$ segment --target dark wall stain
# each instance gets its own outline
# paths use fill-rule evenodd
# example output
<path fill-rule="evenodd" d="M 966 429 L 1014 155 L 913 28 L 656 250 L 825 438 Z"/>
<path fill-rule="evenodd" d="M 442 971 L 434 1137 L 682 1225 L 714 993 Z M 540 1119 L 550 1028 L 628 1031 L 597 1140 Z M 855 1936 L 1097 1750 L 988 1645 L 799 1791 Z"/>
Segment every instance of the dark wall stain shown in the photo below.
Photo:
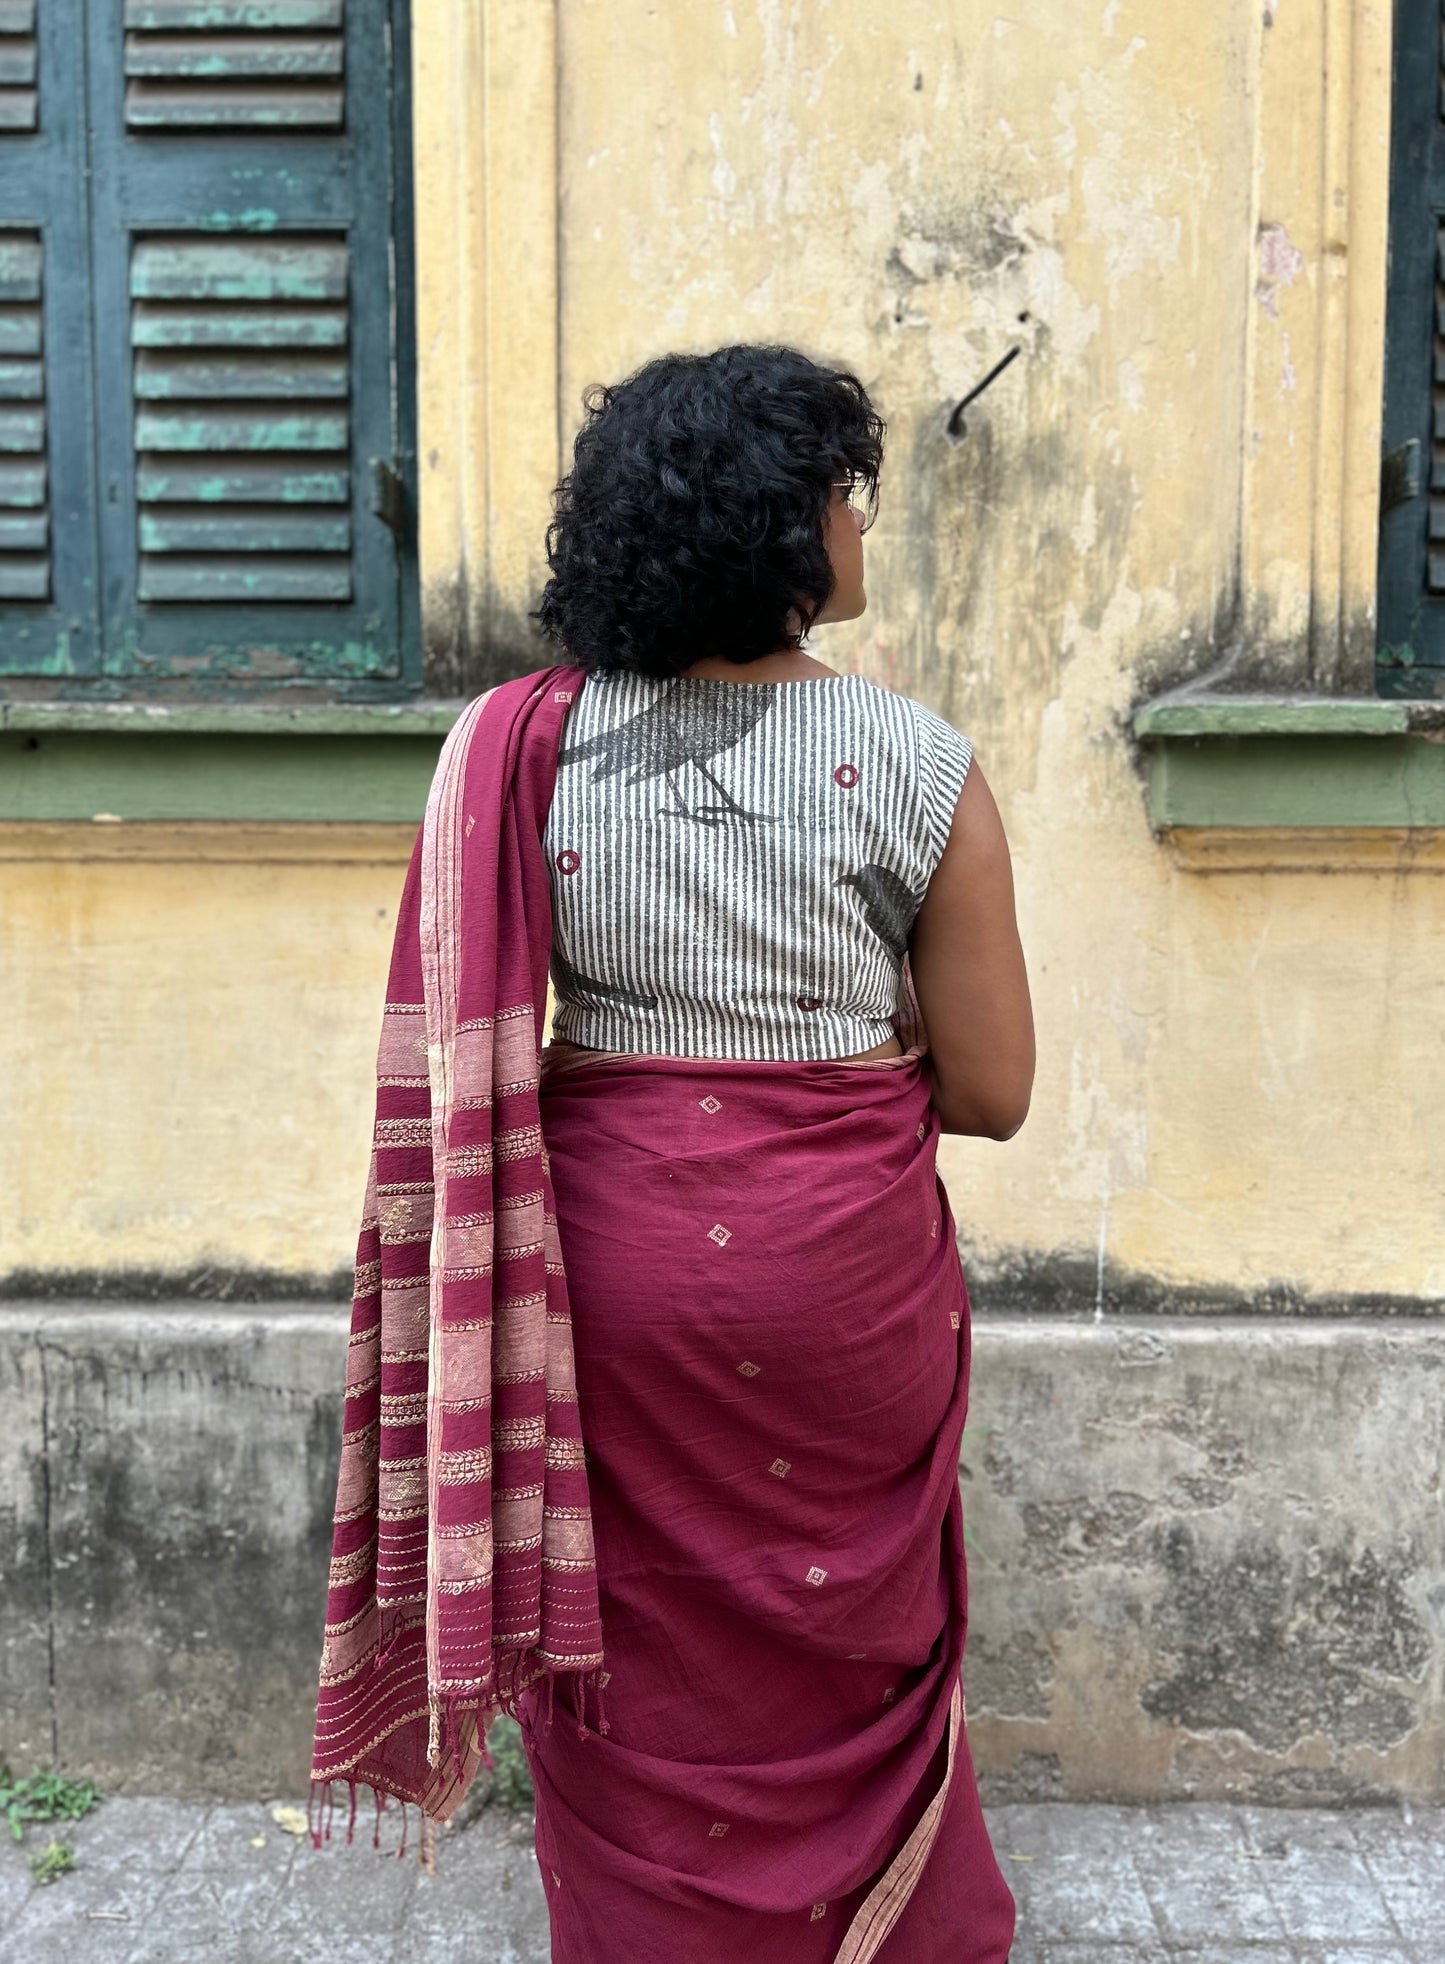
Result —
<path fill-rule="evenodd" d="M 1020 1515 L 1025 1532 L 1022 1565 L 1040 1575 L 1057 1575 L 1107 1562 L 1139 1562 L 1138 1532 L 1152 1510 L 1152 1502 L 1137 1493 L 1117 1491 L 1095 1496 L 1078 1496 L 1052 1502 L 1024 1501 Z"/>
<path fill-rule="evenodd" d="M 1205 1543 L 1185 1521 L 1157 1529 L 1151 1550 L 1168 1583 L 1153 1614 L 1156 1638 L 1179 1659 L 1173 1672 L 1146 1685 L 1140 1700 L 1147 1715 L 1196 1731 L 1235 1730 L 1278 1753 L 1312 1732 L 1326 1732 L 1339 1748 L 1361 1743 L 1380 1748 L 1406 1736 L 1420 1717 L 1417 1702 L 1381 1680 L 1420 1681 L 1430 1660 L 1430 1638 L 1408 1600 L 1404 1587 L 1422 1561 L 1413 1544 L 1382 1553 L 1369 1546 L 1288 1550 L 1256 1536 L 1217 1550 Z"/>
<path fill-rule="evenodd" d="M 1054 1677 L 1052 1659 L 1047 1649 L 1032 1633 L 1025 1631 L 1005 1642 L 991 1641 L 986 1633 L 975 1629 L 969 1633 L 964 1671 L 965 1689 L 971 1711 L 1012 1719 L 1047 1720 L 1051 1717 L 1051 1696 Z"/>
<path fill-rule="evenodd" d="M 465 561 L 446 578 L 429 580 L 423 596 L 423 670 L 425 694 L 431 697 L 468 699 L 499 683 L 565 658 L 554 645 L 543 640 L 525 608 L 504 600 L 494 591 L 478 588 Z"/>
<path fill-rule="evenodd" d="M 316 1273 L 293 1273 L 267 1269 L 239 1269 L 207 1264 L 180 1270 L 33 1268 L 15 1269 L 0 1277 L 0 1300 L 50 1300 L 140 1302 L 193 1301 L 223 1303 L 252 1303 L 294 1300 L 350 1301 L 354 1284 L 351 1267 Z"/>
<path fill-rule="evenodd" d="M 15 1269 L 0 1277 L 0 1301 L 72 1301 L 250 1303 L 296 1301 L 350 1301 L 352 1290 L 351 1268 L 311 1274 L 207 1265 L 180 1270 Z M 1311 1293 L 1281 1281 L 1252 1291 L 1220 1285 L 1181 1285 L 1109 1264 L 1104 1273 L 1103 1306 L 1107 1316 L 1138 1316 L 1338 1318 L 1445 1317 L 1445 1298 L 1401 1296 L 1384 1293 Z M 959 1243 L 974 1312 L 980 1316 L 1052 1316 L 1091 1321 L 1098 1296 L 1097 1262 L 1094 1253 L 1034 1255 L 1030 1250 L 1012 1251 L 975 1266 L 968 1246 Z"/>
<path fill-rule="evenodd" d="M 1058 1756 L 1051 1753 L 1023 1752 L 1012 1765 L 979 1770 L 979 1791 L 986 1806 L 1049 1800 L 1067 1800 L 1070 1796 Z"/>
<path fill-rule="evenodd" d="M 1251 1290 L 1217 1284 L 1181 1285 L 1109 1263 L 1103 1275 L 1102 1304 L 1106 1316 L 1270 1317 L 1283 1318 L 1437 1318 L 1445 1315 L 1445 1299 L 1374 1293 L 1310 1293 L 1282 1281 Z M 1099 1298 L 1098 1258 L 1092 1253 L 1035 1255 L 1031 1250 L 1015 1250 L 976 1264 L 961 1237 L 960 1247 L 973 1309 L 980 1315 L 1053 1316 L 1092 1321 Z"/>

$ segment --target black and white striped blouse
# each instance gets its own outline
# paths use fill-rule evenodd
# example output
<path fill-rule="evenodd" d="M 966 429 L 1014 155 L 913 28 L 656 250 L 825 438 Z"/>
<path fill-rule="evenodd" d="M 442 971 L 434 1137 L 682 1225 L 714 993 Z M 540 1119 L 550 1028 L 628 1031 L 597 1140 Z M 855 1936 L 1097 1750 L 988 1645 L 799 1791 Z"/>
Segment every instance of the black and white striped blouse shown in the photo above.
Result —
<path fill-rule="evenodd" d="M 947 837 L 972 754 L 969 741 L 929 708 L 855 673 L 768 684 L 683 676 L 664 681 L 618 672 L 588 679 L 567 714 L 545 840 L 553 902 L 553 1035 L 580 1045 L 651 1054 L 796 1060 L 849 1056 L 892 1036 L 906 938 Z"/>

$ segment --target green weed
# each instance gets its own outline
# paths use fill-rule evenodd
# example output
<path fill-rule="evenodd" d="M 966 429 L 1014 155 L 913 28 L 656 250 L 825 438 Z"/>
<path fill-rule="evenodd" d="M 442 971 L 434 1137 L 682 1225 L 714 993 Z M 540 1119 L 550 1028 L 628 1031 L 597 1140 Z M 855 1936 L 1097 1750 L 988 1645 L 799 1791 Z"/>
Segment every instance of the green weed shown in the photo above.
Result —
<path fill-rule="evenodd" d="M 0 1811 L 9 1821 L 12 1838 L 19 1842 L 28 1823 L 81 1819 L 102 1796 L 92 1780 L 77 1780 L 56 1772 L 47 1772 L 37 1764 L 29 1777 L 16 1777 L 7 1763 L 0 1762 Z"/>
<path fill-rule="evenodd" d="M 74 1867 L 74 1850 L 70 1845 L 52 1839 L 43 1852 L 31 1854 L 28 1859 L 29 1866 L 38 1884 L 50 1884 Z"/>
<path fill-rule="evenodd" d="M 507 1715 L 497 1717 L 486 1742 L 495 1767 L 490 1798 L 494 1806 L 519 1812 L 531 1809 L 534 1803 L 534 1789 L 519 1726 Z"/>

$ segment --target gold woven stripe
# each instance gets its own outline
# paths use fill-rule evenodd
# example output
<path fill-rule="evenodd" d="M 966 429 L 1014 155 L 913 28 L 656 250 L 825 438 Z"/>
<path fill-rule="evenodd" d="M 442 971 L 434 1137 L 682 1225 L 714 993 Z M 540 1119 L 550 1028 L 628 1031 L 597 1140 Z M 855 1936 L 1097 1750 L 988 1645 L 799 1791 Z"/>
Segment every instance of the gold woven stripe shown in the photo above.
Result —
<path fill-rule="evenodd" d="M 494 1450 L 516 1451 L 532 1449 L 544 1445 L 547 1424 L 543 1415 L 499 1423 L 494 1426 L 492 1438 Z"/>
<path fill-rule="evenodd" d="M 460 1452 L 443 1452 L 437 1456 L 437 1478 L 441 1483 L 455 1485 L 490 1477 L 492 1471 L 493 1457 L 490 1449 L 480 1447 Z"/>

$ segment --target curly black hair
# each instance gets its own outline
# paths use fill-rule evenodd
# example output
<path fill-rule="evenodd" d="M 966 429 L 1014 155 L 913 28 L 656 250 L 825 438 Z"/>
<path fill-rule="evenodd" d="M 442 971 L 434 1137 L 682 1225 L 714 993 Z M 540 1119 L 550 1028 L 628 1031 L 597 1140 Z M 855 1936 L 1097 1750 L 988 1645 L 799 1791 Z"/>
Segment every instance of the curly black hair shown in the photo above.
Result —
<path fill-rule="evenodd" d="M 671 353 L 649 361 L 618 385 L 592 385 L 582 395 L 587 416 L 575 439 L 572 468 L 556 488 L 546 547 L 551 574 L 534 614 L 544 634 L 591 674 L 628 670 L 665 680 L 709 655 L 742 665 L 799 643 L 832 592 L 834 579 L 822 537 L 832 485 L 844 481 L 874 509 L 886 427 L 855 374 L 824 366 L 787 346 L 738 344 L 695 355 Z M 789 613 L 796 607 L 801 629 L 790 630 Z"/>

